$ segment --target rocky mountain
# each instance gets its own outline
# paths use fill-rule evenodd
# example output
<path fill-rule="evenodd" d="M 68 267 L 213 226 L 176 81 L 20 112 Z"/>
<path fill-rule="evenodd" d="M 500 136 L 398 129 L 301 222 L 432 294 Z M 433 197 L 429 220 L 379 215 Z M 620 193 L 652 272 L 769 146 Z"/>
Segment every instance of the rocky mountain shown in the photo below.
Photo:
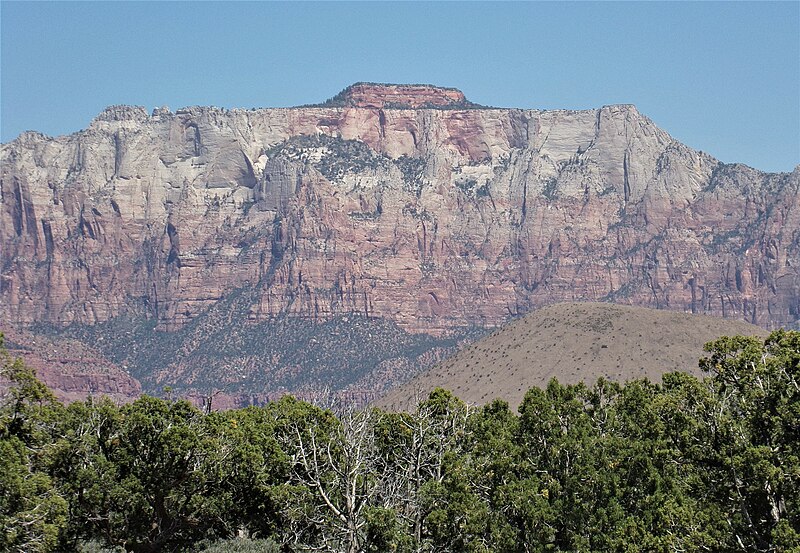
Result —
<path fill-rule="evenodd" d="M 314 325 L 354 316 L 409 340 L 450 340 L 444 350 L 481 328 L 490 328 L 541 306 L 560 301 L 606 301 L 741 319 L 766 328 L 797 326 L 800 319 L 800 168 L 789 174 L 767 174 L 742 165 L 727 165 L 677 142 L 629 104 L 582 111 L 551 111 L 485 108 L 469 102 L 459 91 L 423 85 L 379 85 L 359 82 L 318 107 L 241 110 L 195 107 L 175 111 L 114 105 L 97 116 L 86 130 L 59 138 L 28 132 L 0 149 L 0 316 L 7 324 L 89 336 L 149 335 L 169 358 L 156 361 L 133 346 L 104 349 L 113 360 L 130 360 L 146 388 L 178 363 L 183 383 L 201 369 L 227 375 L 279 320 Z M 228 341 L 223 361 L 208 363 L 208 354 L 193 358 L 208 332 Z M 272 365 L 251 361 L 248 374 L 273 375 L 291 365 L 291 351 L 307 351 L 303 342 Z M 415 347 L 375 362 L 419 369 Z M 381 331 L 368 347 L 380 351 L 387 334 Z M 251 378 L 245 375 L 227 388 L 243 390 Z M 359 378 L 339 380 L 337 386 L 355 385 Z"/>
<path fill-rule="evenodd" d="M 141 395 L 142 388 L 139 382 L 96 350 L 79 341 L 61 337 L 53 337 L 7 327 L 0 327 L 0 331 L 4 336 L 4 345 L 12 358 L 22 358 L 25 364 L 35 370 L 37 375 L 55 394 L 61 401 L 68 402 L 85 399 L 89 394 L 97 397 L 106 396 L 118 403 L 132 401 Z M 0 378 L 0 399 L 8 388 L 8 382 Z"/>
<path fill-rule="evenodd" d="M 505 400 L 515 409 L 531 387 L 545 388 L 553 377 L 566 384 L 586 383 L 590 385 L 602 377 L 619 382 L 642 377 L 658 383 L 664 373 L 674 371 L 688 372 L 703 377 L 698 365 L 705 344 L 723 335 L 753 335 L 765 337 L 768 333 L 759 327 L 738 320 L 603 303 L 584 302 L 555 304 L 541 308 L 496 330 L 389 392 L 375 403 L 390 409 L 414 408 L 416 398 L 425 398 L 436 386 L 451 390 L 463 400 L 476 405 L 486 404 L 497 398 Z"/>

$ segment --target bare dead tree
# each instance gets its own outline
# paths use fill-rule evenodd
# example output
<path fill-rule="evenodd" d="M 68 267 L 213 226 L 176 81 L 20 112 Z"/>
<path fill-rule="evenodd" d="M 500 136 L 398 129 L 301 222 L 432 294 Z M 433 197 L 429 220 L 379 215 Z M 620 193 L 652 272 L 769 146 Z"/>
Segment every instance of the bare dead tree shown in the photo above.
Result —
<path fill-rule="evenodd" d="M 392 493 L 386 496 L 386 506 L 401 504 L 398 514 L 411 531 L 414 538 L 415 550 L 419 553 L 427 550 L 423 539 L 424 511 L 420 496 L 421 490 L 426 483 L 433 481 L 440 483 L 444 480 L 445 457 L 448 452 L 458 450 L 466 431 L 466 425 L 469 415 L 469 406 L 453 397 L 447 402 L 429 401 L 418 401 L 415 411 L 400 418 L 400 422 L 406 440 L 405 447 L 398 448 L 397 456 L 392 465 L 392 470 L 386 479 L 391 483 L 384 487 Z"/>
<path fill-rule="evenodd" d="M 359 553 L 363 551 L 366 526 L 365 508 L 371 504 L 382 483 L 383 475 L 376 470 L 378 457 L 375 441 L 375 412 L 371 410 L 350 410 L 341 413 L 337 424 L 330 429 L 314 424 L 294 424 L 291 429 L 291 447 L 294 451 L 292 477 L 293 483 L 306 487 L 313 494 L 312 505 L 287 507 L 293 511 L 290 517 L 298 525 L 313 525 L 319 529 L 311 543 L 306 538 L 308 533 L 293 529 L 294 545 L 303 549 L 339 553 Z"/>

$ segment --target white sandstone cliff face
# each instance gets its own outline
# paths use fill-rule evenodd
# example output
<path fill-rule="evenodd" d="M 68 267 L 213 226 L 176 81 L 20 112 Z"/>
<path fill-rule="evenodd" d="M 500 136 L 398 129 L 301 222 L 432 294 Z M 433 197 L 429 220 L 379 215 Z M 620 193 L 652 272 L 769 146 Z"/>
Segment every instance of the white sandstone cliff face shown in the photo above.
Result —
<path fill-rule="evenodd" d="M 790 174 L 765 174 L 740 165 L 726 166 L 675 141 L 630 105 L 583 111 L 532 111 L 500 109 L 381 109 L 362 97 L 352 106 L 227 111 L 215 108 L 189 108 L 175 112 L 127 107 L 108 107 L 84 131 L 56 139 L 29 132 L 2 147 L 0 214 L 0 317 L 19 326 L 42 321 L 59 325 L 102 322 L 131 309 L 145 309 L 165 330 L 180 328 L 233 288 L 252 287 L 258 290 L 248 317 L 257 321 L 283 313 L 317 319 L 349 311 L 390 318 L 411 332 L 445 333 L 455 325 L 490 326 L 540 305 L 565 300 L 604 300 L 741 318 L 768 328 L 796 324 L 800 316 L 800 169 Z"/>

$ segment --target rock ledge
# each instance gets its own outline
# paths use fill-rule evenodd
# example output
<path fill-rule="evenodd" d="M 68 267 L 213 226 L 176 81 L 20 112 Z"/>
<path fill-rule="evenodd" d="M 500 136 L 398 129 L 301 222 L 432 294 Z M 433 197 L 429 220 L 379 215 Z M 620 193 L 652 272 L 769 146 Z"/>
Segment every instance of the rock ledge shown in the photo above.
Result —
<path fill-rule="evenodd" d="M 431 108 L 457 108 L 474 106 L 459 89 L 447 88 L 424 84 L 394 84 L 366 83 L 362 82 L 353 84 L 322 105 L 329 107 L 394 108 L 416 109 Z"/>

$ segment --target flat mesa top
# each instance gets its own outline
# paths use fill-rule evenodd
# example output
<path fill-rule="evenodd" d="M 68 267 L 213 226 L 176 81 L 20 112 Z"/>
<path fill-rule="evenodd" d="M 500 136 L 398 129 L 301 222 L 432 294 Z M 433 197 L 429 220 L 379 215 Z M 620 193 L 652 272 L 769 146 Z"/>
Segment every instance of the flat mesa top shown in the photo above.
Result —
<path fill-rule="evenodd" d="M 434 108 L 463 107 L 472 105 L 461 91 L 454 88 L 446 88 L 423 84 L 390 84 L 368 83 L 355 83 L 321 105 L 328 107 L 341 107 L 345 106 L 371 108 L 404 108 L 411 109 Z"/>

